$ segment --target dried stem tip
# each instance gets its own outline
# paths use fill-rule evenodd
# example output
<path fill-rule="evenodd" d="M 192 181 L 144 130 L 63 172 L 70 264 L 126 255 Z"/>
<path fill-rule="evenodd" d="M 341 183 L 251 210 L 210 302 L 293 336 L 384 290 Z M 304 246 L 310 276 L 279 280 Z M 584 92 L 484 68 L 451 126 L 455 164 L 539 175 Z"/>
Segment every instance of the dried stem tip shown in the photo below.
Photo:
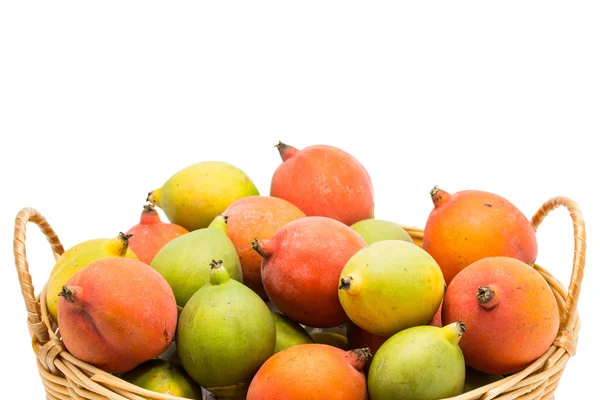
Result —
<path fill-rule="evenodd" d="M 211 269 L 216 269 L 221 267 L 223 263 L 223 261 L 221 260 L 212 260 L 210 264 Z"/>
<path fill-rule="evenodd" d="M 63 286 L 62 290 L 58 295 L 59 297 L 63 297 L 66 301 L 70 303 L 74 303 L 73 294 L 72 290 L 67 286 Z"/>

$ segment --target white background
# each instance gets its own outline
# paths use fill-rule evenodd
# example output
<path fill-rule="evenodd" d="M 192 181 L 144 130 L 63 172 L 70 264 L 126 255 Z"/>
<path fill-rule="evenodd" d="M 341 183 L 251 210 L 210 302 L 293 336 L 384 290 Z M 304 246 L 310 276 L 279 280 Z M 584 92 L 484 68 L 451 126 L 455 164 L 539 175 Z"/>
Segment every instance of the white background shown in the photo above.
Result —
<path fill-rule="evenodd" d="M 565 195 L 579 202 L 588 227 L 588 265 L 579 306 L 583 324 L 577 356 L 570 360 L 557 392 L 557 399 L 572 399 L 592 392 L 597 383 L 598 347 L 597 326 L 598 244 L 597 179 L 598 161 L 596 139 L 600 129 L 600 12 L 597 2 L 498 2 L 491 5 L 478 2 L 428 2 L 417 5 L 304 2 L 293 6 L 282 2 L 224 2 L 211 6 L 186 3 L 62 2 L 12 2 L 0 5 L 0 88 L 1 242 L 2 344 L 3 396 L 9 398 L 40 399 L 44 396 L 27 330 L 25 307 L 20 295 L 11 248 L 14 217 L 21 207 L 34 206 L 47 217 L 66 247 L 91 238 L 112 237 L 136 223 L 147 192 L 158 187 L 176 171 L 192 163 L 208 159 L 232 162 L 250 175 L 262 194 L 269 194 L 270 177 L 280 161 L 274 146 L 279 139 L 300 148 L 315 144 L 331 144 L 355 155 L 370 172 L 375 186 L 376 217 L 423 227 L 431 207 L 428 191 L 436 184 L 451 192 L 466 189 L 488 190 L 505 196 L 529 216 L 552 196 Z M 539 263 L 568 284 L 572 254 L 572 230 L 567 211 L 552 212 L 539 231 Z M 35 287 L 41 289 L 54 263 L 43 237 L 32 225 L 27 239 L 28 255 Z"/>

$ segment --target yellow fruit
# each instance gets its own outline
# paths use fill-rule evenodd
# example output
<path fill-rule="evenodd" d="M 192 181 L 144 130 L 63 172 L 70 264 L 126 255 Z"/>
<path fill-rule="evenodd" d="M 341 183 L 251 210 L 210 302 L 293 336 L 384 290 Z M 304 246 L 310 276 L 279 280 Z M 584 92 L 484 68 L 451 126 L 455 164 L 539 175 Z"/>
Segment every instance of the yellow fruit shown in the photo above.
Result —
<path fill-rule="evenodd" d="M 124 257 L 134 259 L 138 259 L 131 249 L 128 248 L 128 239 L 132 236 L 121 233 L 116 238 L 110 239 L 93 239 L 77 244 L 66 251 L 57 261 L 50 275 L 46 296 L 47 306 L 48 310 L 54 321 L 57 321 L 58 295 L 69 279 L 78 271 L 92 262 L 103 258 Z"/>
<path fill-rule="evenodd" d="M 170 222 L 180 225 L 190 231 L 207 227 L 216 217 L 224 212 L 228 206 L 238 199 L 260 194 L 252 181 L 243 171 L 228 163 L 215 161 L 206 161 L 191 165 L 177 172 L 166 181 L 162 187 L 149 193 L 147 200 L 162 209 Z"/>
<path fill-rule="evenodd" d="M 433 258 L 421 248 L 410 242 L 399 240 L 386 240 L 374 243 L 358 251 L 347 263 L 341 273 L 338 293 L 341 304 L 349 318 L 362 329 L 375 335 L 388 337 L 404 329 L 419 325 L 427 325 L 436 313 L 443 299 L 445 288 L 443 273 Z"/>

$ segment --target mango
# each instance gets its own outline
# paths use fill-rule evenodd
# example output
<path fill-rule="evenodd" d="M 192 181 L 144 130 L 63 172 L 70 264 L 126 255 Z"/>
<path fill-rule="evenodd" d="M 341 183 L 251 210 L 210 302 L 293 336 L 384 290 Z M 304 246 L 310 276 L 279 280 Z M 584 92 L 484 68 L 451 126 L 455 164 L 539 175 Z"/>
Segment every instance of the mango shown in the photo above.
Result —
<path fill-rule="evenodd" d="M 228 163 L 217 161 L 204 161 L 189 166 L 172 175 L 160 188 L 153 191 L 148 194 L 147 200 L 162 209 L 170 222 L 181 226 L 190 231 L 205 228 L 232 203 L 238 199 L 250 196 L 259 195 L 259 191 L 247 174 L 235 166 Z"/>
<path fill-rule="evenodd" d="M 441 328 L 432 326 L 416 326 L 397 333 L 385 341 L 373 358 L 369 369 L 368 380 L 369 400 L 401 400 L 408 399 L 431 400 L 453 397 L 462 393 L 465 380 L 465 367 L 464 358 L 459 345 L 460 339 L 465 332 L 466 326 L 460 321 Z"/>
<path fill-rule="evenodd" d="M 440 268 L 432 257 L 414 243 L 398 240 L 388 240 L 374 243 L 360 250 L 348 260 L 340 275 L 338 293 L 341 304 L 349 318 L 361 328 L 375 335 L 388 337 L 404 329 L 419 325 L 426 325 L 431 321 L 438 310 L 443 298 L 445 289 L 444 278 Z"/>
<path fill-rule="evenodd" d="M 218 397 L 232 398 L 244 396 L 254 375 L 265 361 L 274 354 L 276 342 L 276 329 L 270 310 L 260 296 L 238 281 L 231 279 L 222 262 L 213 260 L 210 265 L 210 282 L 198 290 L 187 303 L 181 313 L 177 329 L 177 346 L 179 357 L 186 372 L 200 385 Z"/>
<path fill-rule="evenodd" d="M 180 236 L 170 241 L 157 253 L 150 265 L 165 278 L 173 290 L 179 306 L 184 307 L 188 300 L 193 296 L 195 292 L 207 283 L 210 277 L 210 262 L 214 259 L 222 260 L 232 279 L 242 282 L 243 280 L 241 265 L 235 247 L 226 234 L 226 217 L 218 216 L 209 227 L 197 230 Z"/>
<path fill-rule="evenodd" d="M 413 241 L 410 235 L 398 224 L 388 221 L 377 219 L 366 219 L 349 226 L 354 230 L 369 244 L 385 240 L 402 240 L 413 243 Z"/>
<path fill-rule="evenodd" d="M 122 375 L 121 378 L 128 382 L 145 389 L 155 392 L 188 399 L 193 399 L 202 400 L 202 389 L 178 366 L 168 361 L 159 359 L 153 359 Z"/>
<path fill-rule="evenodd" d="M 164 278 L 149 266 L 140 261 L 126 258 L 105 258 L 91 263 L 79 271 L 69 280 L 60 293 L 58 308 L 58 324 L 64 345 L 72 355 L 107 372 L 120 373 L 129 371 L 142 363 L 159 356 L 167 349 L 174 339 L 177 320 L 177 308 L 173 292 Z"/>
<path fill-rule="evenodd" d="M 65 251 L 57 261 L 50 275 L 46 295 L 47 308 L 51 317 L 57 322 L 57 313 L 59 294 L 68 280 L 77 272 L 90 263 L 99 259 L 117 257 L 123 257 L 138 260 L 137 256 L 129 247 L 129 239 L 133 236 L 130 234 L 119 233 L 118 237 L 111 239 L 94 239 L 82 242 L 77 244 Z"/>
<path fill-rule="evenodd" d="M 302 344 L 313 343 L 313 339 L 311 337 L 301 325 L 293 321 L 286 316 L 277 312 L 271 311 L 275 325 L 276 331 L 276 344 L 274 353 L 276 353 L 290 347 Z"/>

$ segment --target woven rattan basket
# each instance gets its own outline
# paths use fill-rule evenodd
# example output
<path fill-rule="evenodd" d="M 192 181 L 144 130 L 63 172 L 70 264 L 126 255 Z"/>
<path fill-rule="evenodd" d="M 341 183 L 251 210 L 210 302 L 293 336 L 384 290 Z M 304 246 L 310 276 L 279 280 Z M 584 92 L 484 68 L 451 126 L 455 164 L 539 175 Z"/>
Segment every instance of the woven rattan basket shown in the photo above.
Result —
<path fill-rule="evenodd" d="M 62 343 L 55 323 L 50 320 L 45 303 L 45 287 L 36 298 L 29 272 L 25 244 L 27 223 L 32 222 L 38 225 L 50 244 L 56 260 L 65 251 L 56 234 L 43 216 L 33 209 L 25 208 L 17 214 L 14 233 L 14 253 L 18 276 L 28 315 L 27 320 L 40 374 L 48 399 L 163 399 L 174 400 L 179 398 L 148 391 L 133 385 L 77 359 L 66 350 Z M 531 223 L 536 229 L 549 212 L 560 206 L 564 206 L 569 210 L 573 223 L 575 243 L 572 274 L 568 292 L 551 274 L 538 265 L 533 266 L 548 282 L 558 302 L 561 316 L 561 327 L 554 343 L 543 355 L 524 370 L 501 380 L 453 398 L 452 400 L 492 399 L 503 400 L 518 399 L 522 400 L 543 399 L 552 399 L 568 360 L 575 354 L 580 323 L 577 308 L 585 261 L 585 228 L 581 213 L 576 203 L 566 197 L 556 197 L 545 203 L 533 217 Z M 405 227 L 418 245 L 422 243 L 423 231 L 415 228 Z M 205 391 L 205 399 L 211 398 Z"/>

